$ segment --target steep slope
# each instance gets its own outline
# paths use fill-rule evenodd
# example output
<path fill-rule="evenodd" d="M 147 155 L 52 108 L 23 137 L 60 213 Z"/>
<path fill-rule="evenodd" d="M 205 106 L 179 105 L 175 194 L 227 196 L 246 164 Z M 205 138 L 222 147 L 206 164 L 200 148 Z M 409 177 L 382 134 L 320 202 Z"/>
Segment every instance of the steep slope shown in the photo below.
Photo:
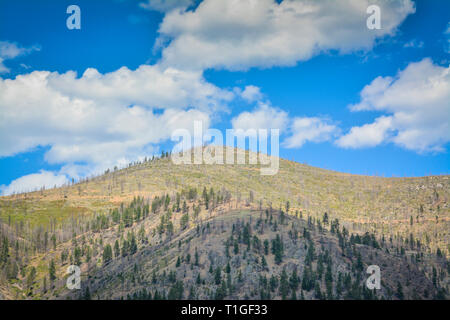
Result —
<path fill-rule="evenodd" d="M 350 237 L 335 221 L 331 223 L 331 233 L 312 220 L 307 221 L 277 212 L 253 210 L 239 210 L 217 214 L 194 227 L 181 231 L 166 238 L 160 238 L 158 234 L 149 239 L 153 246 L 144 241 L 138 244 L 139 248 L 136 253 L 116 257 L 102 267 L 87 269 L 81 290 L 75 291 L 60 288 L 58 298 L 84 299 L 88 290 L 91 299 L 296 299 L 422 299 L 445 298 L 445 291 L 434 284 L 427 276 L 427 265 L 421 257 L 412 259 L 410 255 L 395 253 L 395 247 L 385 242 L 378 242 L 369 235 L 361 238 Z M 378 265 L 381 270 L 381 290 L 367 290 L 365 282 L 369 275 L 365 272 L 368 265 Z M 446 260 L 428 256 L 434 266 L 445 267 Z M 49 291 L 49 299 L 55 293 Z"/>

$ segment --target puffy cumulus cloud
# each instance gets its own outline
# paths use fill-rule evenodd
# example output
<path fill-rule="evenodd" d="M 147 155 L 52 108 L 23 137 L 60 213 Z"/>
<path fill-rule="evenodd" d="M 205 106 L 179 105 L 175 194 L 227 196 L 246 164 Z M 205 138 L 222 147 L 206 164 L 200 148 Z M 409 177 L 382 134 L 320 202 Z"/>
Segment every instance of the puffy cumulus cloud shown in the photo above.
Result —
<path fill-rule="evenodd" d="M 244 90 L 239 92 L 241 97 L 245 100 L 251 103 L 252 102 L 259 101 L 261 100 L 263 96 L 261 92 L 259 87 L 251 85 L 249 85 L 245 87 Z"/>
<path fill-rule="evenodd" d="M 352 127 L 349 133 L 341 137 L 337 140 L 337 144 L 342 147 L 348 148 L 373 147 L 379 145 L 388 138 L 390 133 L 392 130 L 392 118 L 383 116 L 376 119 L 374 123 L 364 125 L 359 127 Z"/>
<path fill-rule="evenodd" d="M 282 144 L 287 148 L 299 148 L 303 146 L 306 142 L 313 142 L 318 143 L 327 141 L 333 138 L 339 131 L 338 127 L 325 118 L 315 117 L 297 117 L 293 119 L 290 130 L 292 134 Z"/>
<path fill-rule="evenodd" d="M 45 155 L 45 159 L 50 163 L 67 165 L 65 173 L 75 176 L 92 168 L 99 169 L 134 160 L 153 153 L 153 145 L 169 140 L 172 132 L 178 128 L 192 129 L 194 120 L 202 121 L 205 128 L 210 125 L 211 113 L 225 109 L 228 101 L 234 97 L 233 93 L 218 88 L 204 80 L 201 74 L 170 69 L 161 69 L 157 66 L 142 66 L 134 71 L 124 68 L 108 74 L 101 74 L 93 69 L 89 69 L 79 78 L 72 72 L 62 74 L 38 71 L 18 76 L 14 79 L 0 79 L 0 156 L 11 156 L 21 152 L 28 151 L 38 146 L 50 146 L 49 151 Z M 81 168 L 75 163 L 86 163 L 89 168 Z"/>
<path fill-rule="evenodd" d="M 71 99 L 77 98 L 110 104 L 118 103 L 124 105 L 137 104 L 150 107 L 163 108 L 185 108 L 189 106 L 194 106 L 199 109 L 213 111 L 225 107 L 224 103 L 232 99 L 234 94 L 221 89 L 206 81 L 203 77 L 202 72 L 182 71 L 172 68 L 163 68 L 159 65 L 142 65 L 134 71 L 124 67 L 111 73 L 101 74 L 95 69 L 90 68 L 85 71 L 82 77 L 78 79 L 75 72 L 68 72 L 64 74 L 52 73 L 44 73 L 40 76 L 45 78 L 43 82 Z"/>
<path fill-rule="evenodd" d="M 355 148 L 378 145 L 384 142 L 391 142 L 407 149 L 421 153 L 430 151 L 439 152 L 444 150 L 444 145 L 450 141 L 450 67 L 444 67 L 434 64 L 428 57 L 419 62 L 411 63 L 395 77 L 379 77 L 374 80 L 362 90 L 360 103 L 350 106 L 352 111 L 374 110 L 387 113 L 387 115 L 377 118 L 374 123 L 352 128 L 350 132 L 340 138 L 337 143 L 340 147 Z"/>
<path fill-rule="evenodd" d="M 171 40 L 162 52 L 162 63 L 183 68 L 205 69 L 210 68 L 223 68 L 233 70 L 243 70 L 254 67 L 289 66 L 308 59 L 322 52 L 336 50 L 342 53 L 371 49 L 377 39 L 395 33 L 396 29 L 408 15 L 416 11 L 412 0 L 344 0 L 340 1 L 330 0 L 317 1 L 311 0 L 285 0 L 279 3 L 274 0 L 205 0 L 194 10 L 174 10 L 166 14 L 159 28 L 161 36 L 159 43 Z M 381 30 L 368 30 L 366 21 L 369 16 L 366 12 L 368 5 L 377 4 L 381 10 Z"/>
<path fill-rule="evenodd" d="M 253 129 L 257 130 L 260 129 L 279 129 L 281 133 L 285 130 L 289 122 L 288 115 L 286 112 L 270 106 L 268 103 L 259 102 L 258 107 L 254 110 L 250 112 L 246 111 L 241 113 L 236 117 L 231 120 L 233 129 L 244 129 L 242 130 Z"/>
<path fill-rule="evenodd" d="M 315 117 L 301 117 L 289 118 L 288 113 L 277 108 L 272 107 L 269 102 L 258 102 L 258 107 L 251 112 L 247 111 L 241 113 L 231 120 L 234 129 L 241 129 L 245 130 L 252 129 L 279 129 L 281 134 L 289 136 L 283 141 L 282 145 L 287 148 L 301 148 L 307 141 L 311 142 L 318 143 L 330 140 L 339 134 L 339 128 L 329 120 L 325 118 Z"/>
<path fill-rule="evenodd" d="M 162 12 L 166 12 L 177 8 L 186 8 L 192 5 L 195 2 L 192 0 L 148 0 L 140 3 L 139 6 L 145 9 L 150 10 Z"/>
<path fill-rule="evenodd" d="M 46 189 L 60 186 L 64 184 L 69 182 L 67 177 L 62 174 L 56 174 L 42 169 L 39 173 L 30 174 L 19 178 L 13 181 L 7 186 L 0 186 L 0 190 L 2 195 L 10 195 L 14 193 L 18 193 L 34 191 L 45 187 Z"/>
<path fill-rule="evenodd" d="M 107 122 L 100 124 L 108 127 L 103 138 L 96 135 L 84 135 L 80 132 L 76 140 L 73 140 L 73 136 L 68 139 L 64 139 L 62 143 L 53 142 L 50 150 L 46 153 L 45 158 L 49 163 L 81 162 L 86 161 L 97 164 L 106 164 L 110 167 L 115 164 L 124 164 L 142 157 L 146 154 L 153 154 L 153 148 L 150 144 L 156 144 L 164 141 L 170 138 L 172 132 L 179 128 L 184 128 L 193 132 L 193 125 L 194 121 L 202 121 L 204 127 L 209 127 L 210 123 L 210 119 L 208 114 L 194 109 L 177 111 L 173 110 L 166 110 L 163 114 L 159 115 L 154 114 L 153 111 L 136 106 L 120 112 L 114 116 L 109 118 Z"/>
<path fill-rule="evenodd" d="M 5 66 L 3 62 L 7 60 L 13 59 L 21 55 L 24 55 L 36 50 L 39 50 L 39 47 L 35 46 L 28 48 L 22 47 L 17 44 L 17 43 L 6 41 L 0 41 L 0 74 L 3 73 L 7 73 L 11 70 Z"/>

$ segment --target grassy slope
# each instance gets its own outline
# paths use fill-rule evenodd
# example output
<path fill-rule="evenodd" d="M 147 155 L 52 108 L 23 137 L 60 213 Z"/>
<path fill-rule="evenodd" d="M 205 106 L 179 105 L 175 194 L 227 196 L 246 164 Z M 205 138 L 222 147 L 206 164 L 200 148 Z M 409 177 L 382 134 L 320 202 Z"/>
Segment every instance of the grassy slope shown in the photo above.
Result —
<path fill-rule="evenodd" d="M 164 193 L 172 194 L 186 187 L 197 187 L 200 192 L 203 186 L 212 187 L 217 190 L 223 187 L 230 191 L 234 198 L 248 199 L 251 189 L 256 200 L 263 199 L 263 206 L 271 202 L 274 209 L 284 205 L 289 199 L 291 207 L 290 212 L 302 211 L 305 215 L 322 216 L 325 211 L 333 218 L 338 218 L 350 229 L 356 231 L 371 231 L 381 234 L 399 234 L 408 238 L 410 233 L 435 250 L 438 246 L 445 252 L 449 252 L 450 209 L 448 203 L 450 192 L 450 176 L 435 176 L 411 178 L 389 178 L 362 176 L 335 172 L 281 159 L 279 173 L 274 176 L 261 176 L 257 166 L 243 165 L 176 165 L 167 159 L 137 165 L 101 176 L 86 182 L 67 187 L 7 197 L 0 197 L 0 216 L 5 223 L 11 218 L 11 223 L 23 221 L 34 226 L 49 225 L 51 221 L 61 222 L 71 217 L 107 211 L 122 202 L 130 201 L 137 194 L 148 198 Z M 409 224 L 412 215 L 414 225 Z M 423 213 L 418 209 L 423 205 Z"/>

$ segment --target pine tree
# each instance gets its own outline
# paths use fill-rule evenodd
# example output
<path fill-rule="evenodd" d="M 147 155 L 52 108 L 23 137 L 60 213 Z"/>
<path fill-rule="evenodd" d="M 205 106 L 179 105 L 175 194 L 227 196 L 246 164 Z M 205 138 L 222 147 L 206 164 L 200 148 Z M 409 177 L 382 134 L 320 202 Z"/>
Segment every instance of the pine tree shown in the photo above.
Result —
<path fill-rule="evenodd" d="M 292 290 L 291 299 L 292 300 L 297 300 L 297 298 L 296 291 Z"/>
<path fill-rule="evenodd" d="M 114 255 L 117 259 L 118 256 L 120 256 L 120 249 L 119 242 L 120 241 L 116 240 L 114 246 Z"/>
<path fill-rule="evenodd" d="M 281 264 L 283 255 L 283 244 L 279 234 L 277 234 L 276 238 L 272 240 L 272 252 L 275 256 L 275 263 L 277 264 Z"/>
<path fill-rule="evenodd" d="M 189 215 L 187 213 L 183 215 L 180 222 L 180 226 L 183 231 L 186 227 L 187 227 L 189 219 Z"/>
<path fill-rule="evenodd" d="M 50 262 L 49 267 L 49 278 L 52 283 L 56 278 L 56 270 L 54 261 L 53 258 Z"/>
<path fill-rule="evenodd" d="M 194 265 L 197 266 L 199 265 L 199 255 L 197 250 L 197 246 L 195 249 L 195 256 L 194 254 L 195 258 Z"/>
<path fill-rule="evenodd" d="M 30 289 L 33 285 L 34 281 L 36 277 L 36 268 L 33 266 L 32 266 L 26 280 L 27 288 Z"/>
<path fill-rule="evenodd" d="M 267 262 L 264 256 L 262 256 L 261 263 L 263 268 L 266 269 L 267 265 Z"/>
<path fill-rule="evenodd" d="M 329 221 L 327 212 L 325 212 L 323 216 L 323 220 L 322 220 L 324 225 L 327 225 L 328 223 L 328 219 Z"/>
<path fill-rule="evenodd" d="M 133 232 L 131 233 L 130 246 L 130 254 L 132 255 L 136 253 L 137 251 L 137 244 L 135 236 Z"/>
<path fill-rule="evenodd" d="M 272 275 L 269 281 L 270 289 L 271 293 L 272 291 L 273 293 L 278 286 L 278 280 L 276 276 Z"/>
<path fill-rule="evenodd" d="M 89 286 L 86 286 L 85 292 L 84 295 L 84 300 L 91 300 L 91 296 Z"/>
<path fill-rule="evenodd" d="M 203 196 L 204 203 L 206 211 L 207 209 L 208 211 L 209 203 L 209 195 L 208 195 L 206 187 L 204 187 L 202 196 Z"/>
<path fill-rule="evenodd" d="M 221 283 L 221 272 L 220 267 L 217 267 L 215 271 L 215 275 L 214 280 L 215 278 L 215 284 L 218 285 Z"/>
<path fill-rule="evenodd" d="M 184 288 L 183 283 L 182 281 L 176 281 L 176 282 L 170 289 L 168 295 L 168 300 L 181 300 L 183 297 Z"/>
<path fill-rule="evenodd" d="M 403 300 L 404 299 L 404 295 L 402 286 L 400 282 L 397 282 L 397 288 L 396 295 L 399 300 Z"/>
<path fill-rule="evenodd" d="M 56 237 L 54 233 L 51 238 L 53 245 L 53 250 L 56 250 Z"/>
<path fill-rule="evenodd" d="M 264 254 L 267 255 L 269 254 L 269 242 L 266 238 L 264 241 Z"/>
<path fill-rule="evenodd" d="M 0 254 L 0 265 L 3 264 L 5 264 L 7 262 L 9 255 L 9 248 L 8 239 L 5 237 L 4 236 L 2 243 Z"/>
<path fill-rule="evenodd" d="M 105 246 L 103 253 L 103 264 L 105 265 L 109 263 L 112 259 L 112 249 L 110 245 L 109 244 Z"/>
<path fill-rule="evenodd" d="M 321 291 L 320 286 L 320 285 L 318 281 L 316 281 L 315 286 L 315 291 L 314 289 L 315 297 L 320 300 L 323 298 Z"/>
<path fill-rule="evenodd" d="M 289 293 L 289 289 L 288 276 L 284 267 L 280 277 L 280 294 L 283 300 L 286 300 Z"/>
<path fill-rule="evenodd" d="M 292 272 L 291 276 L 289 280 L 289 283 L 291 288 L 294 292 L 297 291 L 299 284 L 299 278 L 297 274 L 297 270 L 295 267 L 294 270 Z"/>
<path fill-rule="evenodd" d="M 239 246 L 238 241 L 235 240 L 234 243 L 234 247 L 233 251 L 236 256 L 239 252 Z"/>

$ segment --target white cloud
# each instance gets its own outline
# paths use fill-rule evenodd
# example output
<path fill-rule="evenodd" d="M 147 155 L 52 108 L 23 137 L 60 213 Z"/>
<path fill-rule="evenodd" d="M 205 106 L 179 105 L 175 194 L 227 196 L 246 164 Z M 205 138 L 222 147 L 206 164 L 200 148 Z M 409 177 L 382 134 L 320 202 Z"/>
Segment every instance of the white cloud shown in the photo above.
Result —
<path fill-rule="evenodd" d="M 64 74 L 52 73 L 41 74 L 46 84 L 70 98 L 77 98 L 110 104 L 119 103 L 123 105 L 137 104 L 150 107 L 161 108 L 183 108 L 194 106 L 199 109 L 211 111 L 224 109 L 224 102 L 233 99 L 233 93 L 222 90 L 205 80 L 201 72 L 183 71 L 172 68 L 163 68 L 159 65 L 142 65 L 134 71 L 124 67 L 111 73 L 101 74 L 95 69 L 87 69 L 81 78 L 77 79 L 75 72 L 68 72 Z"/>
<path fill-rule="evenodd" d="M 340 1 L 330 0 L 317 1 L 307 0 L 285 0 L 279 3 L 273 0 L 204 0 L 194 11 L 175 10 L 166 14 L 159 30 L 161 37 L 158 43 L 165 43 L 167 39 L 172 40 L 162 52 L 162 62 L 167 65 L 183 68 L 205 69 L 210 68 L 223 68 L 233 70 L 243 70 L 254 67 L 289 66 L 294 65 L 299 61 L 305 61 L 320 53 L 335 50 L 341 53 L 347 53 L 357 50 L 370 50 L 377 39 L 395 33 L 396 29 L 408 15 L 415 12 L 414 3 L 410 0 L 378 0 L 344 0 Z M 380 30 L 369 30 L 366 25 L 366 19 L 370 16 L 365 12 L 368 6 L 375 3 L 380 6 L 382 25 Z"/>
<path fill-rule="evenodd" d="M 7 60 L 13 59 L 19 56 L 27 54 L 33 51 L 40 51 L 39 47 L 35 46 L 28 48 L 24 48 L 13 42 L 5 41 L 0 41 L 0 74 L 2 73 L 6 73 L 10 72 L 10 69 L 5 66 L 3 62 Z"/>
<path fill-rule="evenodd" d="M 333 138 L 339 131 L 336 125 L 332 124 L 328 119 L 316 117 L 295 117 L 292 122 L 291 129 L 292 135 L 285 140 L 282 144 L 287 148 L 299 148 L 303 146 L 306 142 L 313 142 L 317 143 L 327 141 Z"/>
<path fill-rule="evenodd" d="M 286 128 L 288 124 L 288 114 L 284 111 L 274 108 L 270 106 L 266 103 L 259 103 L 259 105 L 256 109 L 251 112 L 246 111 L 241 113 L 236 117 L 231 120 L 234 129 L 244 129 L 242 130 L 253 129 L 257 130 L 260 129 L 280 129 L 280 132 L 283 132 Z"/>
<path fill-rule="evenodd" d="M 361 91 L 361 102 L 350 107 L 352 111 L 376 110 L 389 114 L 376 119 L 374 123 L 352 128 L 349 133 L 340 138 L 337 143 L 340 147 L 357 148 L 367 146 L 375 146 L 383 142 L 391 142 L 403 147 L 420 153 L 433 151 L 439 152 L 444 150 L 444 145 L 450 141 L 450 67 L 444 67 L 433 64 L 430 59 L 426 58 L 419 62 L 411 63 L 395 77 L 379 77 L 374 80 Z"/>
<path fill-rule="evenodd" d="M 182 8 L 186 8 L 192 5 L 195 2 L 192 0 L 148 0 L 140 3 L 139 6 L 145 9 L 150 10 L 162 12 L 166 12 L 175 9 Z"/>
<path fill-rule="evenodd" d="M 318 143 L 330 140 L 339 133 L 338 127 L 326 118 L 314 117 L 297 117 L 290 119 L 287 112 L 277 108 L 272 107 L 269 102 L 258 102 L 258 107 L 251 112 L 247 111 L 241 113 L 236 117 L 231 120 L 233 129 L 241 129 L 245 130 L 252 129 L 279 129 L 281 134 L 290 134 L 284 141 L 282 145 L 287 148 L 301 148 L 307 141 Z"/>
<path fill-rule="evenodd" d="M 44 187 L 47 189 L 52 188 L 56 185 L 58 187 L 64 184 L 69 182 L 65 175 L 58 175 L 48 171 L 42 170 L 38 173 L 30 174 L 19 178 L 13 181 L 7 186 L 0 186 L 0 188 L 2 195 L 10 195 L 14 193 L 18 193 L 27 192 L 38 190 Z"/>
<path fill-rule="evenodd" d="M 376 119 L 374 123 L 364 125 L 360 127 L 355 127 L 351 128 L 350 132 L 337 140 L 337 144 L 342 147 L 345 148 L 373 147 L 378 145 L 385 141 L 389 136 L 390 132 L 393 128 L 392 127 L 392 118 L 383 116 Z"/>
<path fill-rule="evenodd" d="M 260 92 L 260 88 L 252 85 L 249 85 L 244 88 L 244 89 L 240 94 L 242 98 L 249 102 L 253 102 L 258 101 L 262 99 L 262 93 Z"/>
<path fill-rule="evenodd" d="M 226 110 L 228 101 L 234 98 L 233 93 L 220 89 L 204 80 L 201 73 L 181 71 L 173 69 L 163 69 L 158 66 L 142 66 L 133 72 L 125 67 L 109 74 L 100 74 L 96 69 L 89 69 L 78 79 L 73 71 L 63 74 L 39 71 L 17 76 L 14 80 L 0 79 L 0 156 L 11 156 L 21 152 L 29 151 L 38 146 L 50 146 L 49 151 L 45 155 L 46 162 L 66 165 L 66 173 L 70 172 L 72 176 L 88 173 L 128 161 L 132 161 L 154 152 L 154 145 L 169 139 L 173 130 L 180 128 L 192 128 L 194 120 L 203 121 L 205 129 L 209 126 L 213 112 Z M 75 163 L 86 162 L 88 167 L 83 168 Z"/>
<path fill-rule="evenodd" d="M 8 59 L 12 59 L 20 55 L 25 53 L 27 49 L 19 47 L 16 43 L 14 43 L 7 41 L 0 41 L 0 56 L 3 58 Z"/>

